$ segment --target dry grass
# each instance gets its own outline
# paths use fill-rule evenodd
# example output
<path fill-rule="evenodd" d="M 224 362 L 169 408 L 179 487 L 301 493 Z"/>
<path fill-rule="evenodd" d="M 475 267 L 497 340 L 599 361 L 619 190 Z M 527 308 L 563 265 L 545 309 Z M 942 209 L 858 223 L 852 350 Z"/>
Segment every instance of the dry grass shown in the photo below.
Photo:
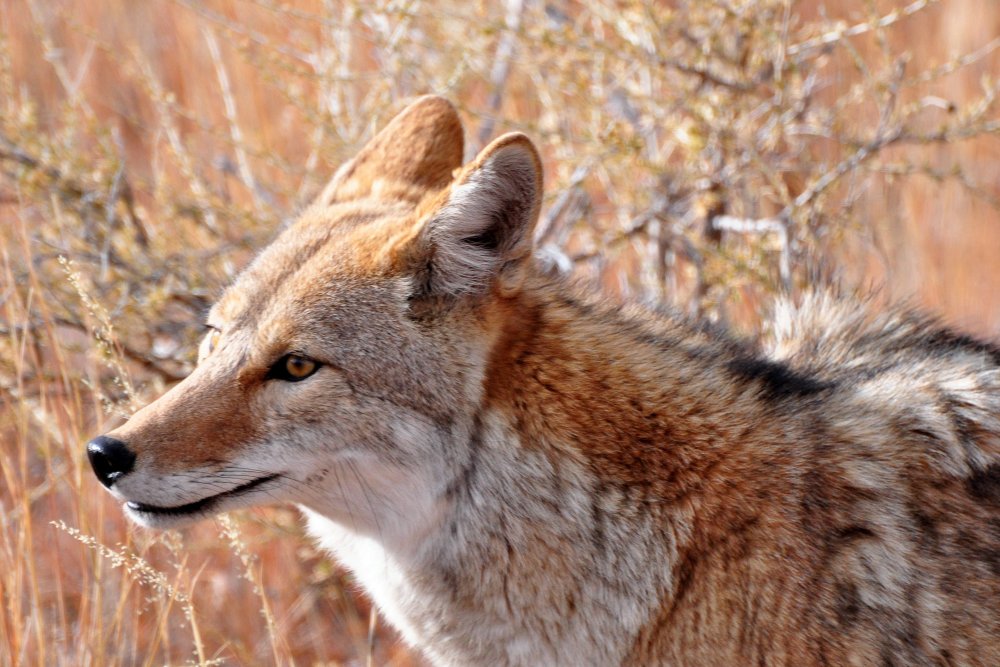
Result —
<path fill-rule="evenodd" d="M 881 283 L 892 296 L 910 296 L 976 332 L 1000 332 L 1000 118 L 995 105 L 1000 57 L 1000 7 L 990 0 L 791 2 L 768 0 L 692 2 L 504 2 L 193 0 L 13 0 L 0 8 L 0 664 L 63 665 L 260 664 L 418 664 L 384 627 L 369 641 L 369 608 L 348 580 L 304 540 L 293 509 L 259 510 L 176 534 L 154 535 L 128 527 L 85 466 L 81 445 L 189 371 L 202 314 L 219 289 L 409 95 L 435 91 L 456 100 L 465 118 L 470 152 L 504 129 L 527 130 L 543 148 L 549 186 L 539 239 L 549 256 L 618 295 L 662 301 L 752 330 L 769 295 L 835 279 L 855 287 Z"/>

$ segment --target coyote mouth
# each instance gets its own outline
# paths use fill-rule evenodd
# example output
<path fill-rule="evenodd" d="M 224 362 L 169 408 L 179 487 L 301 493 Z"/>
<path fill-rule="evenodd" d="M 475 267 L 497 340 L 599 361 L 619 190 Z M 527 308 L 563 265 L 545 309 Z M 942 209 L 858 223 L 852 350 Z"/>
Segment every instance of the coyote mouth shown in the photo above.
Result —
<path fill-rule="evenodd" d="M 280 477 L 279 473 L 261 477 L 218 494 L 214 495 L 186 504 L 169 507 L 164 507 L 129 501 L 125 505 L 131 511 L 139 513 L 172 516 L 179 516 L 208 511 L 222 500 L 243 495 L 260 486 Z"/>

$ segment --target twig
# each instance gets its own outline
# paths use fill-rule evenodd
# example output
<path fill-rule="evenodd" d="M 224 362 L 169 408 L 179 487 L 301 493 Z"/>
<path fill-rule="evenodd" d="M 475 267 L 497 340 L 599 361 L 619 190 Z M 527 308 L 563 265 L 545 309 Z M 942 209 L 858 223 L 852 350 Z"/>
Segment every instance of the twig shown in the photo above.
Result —
<path fill-rule="evenodd" d="M 219 225 L 208 190 L 195 170 L 191 157 L 181 140 L 179 131 L 171 115 L 170 97 L 152 70 L 148 61 L 136 53 L 135 58 L 139 65 L 139 71 L 143 82 L 147 87 L 159 117 L 159 125 L 166 135 L 172 150 L 195 198 L 206 227 L 212 232 L 219 233 Z"/>
<path fill-rule="evenodd" d="M 633 218 L 628 227 L 623 231 L 612 238 L 604 242 L 601 247 L 591 251 L 576 253 L 569 258 L 575 263 L 587 261 L 597 258 L 605 254 L 606 250 L 621 243 L 646 232 L 650 223 L 657 218 L 661 213 L 650 208 Z"/>
<path fill-rule="evenodd" d="M 110 191 L 106 195 L 82 184 L 75 179 L 65 176 L 61 170 L 45 163 L 22 148 L 0 133 L 0 161 L 12 162 L 42 174 L 49 181 L 49 189 L 56 194 L 64 201 L 73 203 L 81 217 L 95 216 L 101 213 L 110 221 L 118 222 L 114 204 L 121 200 L 125 206 L 126 220 L 136 231 L 137 240 L 144 247 L 148 245 L 148 236 L 142 223 L 136 212 L 132 189 L 125 175 L 123 161 L 116 172 Z"/>
<path fill-rule="evenodd" d="M 236 107 L 228 75 L 223 62 L 217 39 L 212 31 L 207 27 L 202 25 L 202 33 L 214 64 L 222 95 L 224 112 L 228 123 L 240 179 L 245 187 L 250 193 L 255 210 L 260 214 L 263 207 L 258 188 L 243 147 L 245 143 L 237 118 Z"/>
<path fill-rule="evenodd" d="M 903 85 L 910 86 L 935 80 L 948 75 L 962 68 L 975 63 L 984 58 L 1000 47 L 1000 37 L 997 37 L 978 49 L 962 55 L 934 68 L 925 71 L 905 81 Z"/>
<path fill-rule="evenodd" d="M 786 51 L 786 55 L 793 56 L 807 54 L 814 50 L 840 41 L 846 38 L 858 36 L 872 31 L 889 27 L 904 18 L 921 11 L 931 4 L 935 4 L 940 0 L 917 0 L 901 9 L 895 10 L 876 20 L 857 24 L 853 26 L 838 28 L 819 36 L 788 47 Z"/>
<path fill-rule="evenodd" d="M 80 108 L 87 117 L 92 119 L 94 115 L 93 109 L 80 93 L 80 87 L 84 76 L 91 62 L 94 51 L 94 42 L 89 43 L 82 62 L 78 68 L 76 76 L 71 76 L 61 58 L 63 50 L 56 47 L 48 31 L 45 27 L 45 23 L 35 0 L 31 0 L 27 3 L 33 20 L 37 27 L 37 31 L 42 42 L 44 59 L 51 65 L 61 85 L 72 102 Z"/>
<path fill-rule="evenodd" d="M 739 218 L 731 215 L 719 215 L 711 219 L 711 226 L 716 229 L 740 233 L 749 233 L 756 234 L 773 233 L 777 235 L 780 244 L 779 273 L 783 289 L 787 292 L 791 291 L 792 284 L 790 248 L 787 219 L 778 217 L 758 219 Z"/>
<path fill-rule="evenodd" d="M 165 367 L 148 355 L 118 340 L 116 340 L 116 348 L 125 357 L 131 361 L 137 363 L 146 370 L 157 375 L 166 382 L 178 382 L 186 377 L 188 373 L 181 373 L 173 371 Z M 78 330 L 89 334 L 92 330 L 82 323 L 63 317 L 56 317 L 52 320 L 55 324 Z"/>
<path fill-rule="evenodd" d="M 555 224 L 568 206 L 572 198 L 579 190 L 580 186 L 589 173 L 593 165 L 592 161 L 587 161 L 576 167 L 570 178 L 569 182 L 549 208 L 546 213 L 540 220 L 535 233 L 535 243 L 540 246 L 547 242 L 556 229 Z"/>
<path fill-rule="evenodd" d="M 522 19 L 528 0 L 505 0 L 505 29 L 499 41 L 495 54 L 490 77 L 492 88 L 488 105 L 489 113 L 485 114 L 484 120 L 477 136 L 477 144 L 473 147 L 473 153 L 477 152 L 492 137 L 495 127 L 496 117 L 501 107 L 505 88 L 510 70 L 512 58 L 516 49 Z"/>
<path fill-rule="evenodd" d="M 807 205 L 834 183 L 840 177 L 856 168 L 883 148 L 903 138 L 903 130 L 897 127 L 883 136 L 877 137 L 870 143 L 862 146 L 853 154 L 839 163 L 831 170 L 824 173 L 809 186 L 794 200 L 793 204 L 786 208 L 779 217 L 785 217 L 790 215 L 792 207 L 801 208 Z"/>
<path fill-rule="evenodd" d="M 262 34 L 231 21 L 221 14 L 211 10 L 192 0 L 172 0 L 177 4 L 184 7 L 206 19 L 223 27 L 233 33 L 241 36 L 260 46 L 267 47 L 281 54 L 306 64 L 310 64 L 309 55 L 283 44 L 277 43 L 269 39 Z"/>

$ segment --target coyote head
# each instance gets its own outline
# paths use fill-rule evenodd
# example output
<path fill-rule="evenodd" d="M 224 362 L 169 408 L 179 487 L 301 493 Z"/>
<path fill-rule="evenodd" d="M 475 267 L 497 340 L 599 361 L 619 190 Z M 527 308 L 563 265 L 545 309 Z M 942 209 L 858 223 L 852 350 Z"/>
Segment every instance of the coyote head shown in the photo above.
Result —
<path fill-rule="evenodd" d="M 87 452 L 98 479 L 124 503 L 127 515 L 145 526 L 177 526 L 220 511 L 270 502 L 295 502 L 363 532 L 391 535 L 394 521 L 407 531 L 415 529 L 415 517 L 429 517 L 466 453 L 461 448 L 470 416 L 481 399 L 483 374 L 497 332 L 509 324 L 504 312 L 530 266 L 533 227 L 538 215 L 542 183 L 539 156 L 523 134 L 507 134 L 492 143 L 462 169 L 462 126 L 452 106 L 441 98 L 424 97 L 411 104 L 336 174 L 317 201 L 253 261 L 210 311 L 197 367 L 192 374 L 118 428 L 89 442 Z"/>

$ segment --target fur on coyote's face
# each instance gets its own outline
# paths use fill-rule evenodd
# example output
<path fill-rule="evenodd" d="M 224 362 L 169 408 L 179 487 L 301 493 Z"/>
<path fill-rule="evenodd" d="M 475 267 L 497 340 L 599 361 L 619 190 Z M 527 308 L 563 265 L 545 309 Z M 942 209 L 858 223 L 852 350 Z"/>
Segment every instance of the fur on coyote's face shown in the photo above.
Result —
<path fill-rule="evenodd" d="M 459 665 L 992 664 L 1000 654 L 1000 350 L 901 309 L 875 314 L 865 304 L 821 295 L 782 308 L 767 356 L 716 332 L 661 314 L 603 303 L 546 274 L 531 258 L 542 187 L 539 156 L 526 136 L 508 133 L 462 168 L 462 128 L 452 107 L 438 97 L 414 102 L 338 172 L 318 200 L 248 267 L 211 310 L 196 371 L 117 429 L 88 443 L 92 468 L 133 519 L 150 527 L 179 526 L 224 510 L 271 502 L 299 503 L 314 534 L 353 572 L 390 621 L 437 663 Z"/>
<path fill-rule="evenodd" d="M 184 381 L 89 449 L 113 494 L 124 500 L 127 514 L 144 525 L 163 527 L 183 524 L 215 512 L 265 502 L 298 501 L 365 533 L 393 534 L 383 522 L 398 520 L 408 525 L 424 518 L 402 511 L 441 491 L 410 482 L 416 469 L 446 469 L 453 454 L 441 450 L 442 434 L 453 427 L 456 415 L 481 399 L 483 368 L 499 313 L 473 309 L 472 302 L 501 281 L 516 284 L 520 264 L 526 259 L 541 192 L 541 169 L 535 149 L 524 136 L 512 134 L 497 140 L 452 183 L 462 159 L 462 129 L 448 102 L 426 97 L 395 119 L 357 158 L 343 167 L 316 204 L 256 259 L 210 311 L 197 369 Z M 368 503 L 400 503 L 399 510 L 384 515 Z M 128 459 L 127 474 L 114 468 Z"/>

